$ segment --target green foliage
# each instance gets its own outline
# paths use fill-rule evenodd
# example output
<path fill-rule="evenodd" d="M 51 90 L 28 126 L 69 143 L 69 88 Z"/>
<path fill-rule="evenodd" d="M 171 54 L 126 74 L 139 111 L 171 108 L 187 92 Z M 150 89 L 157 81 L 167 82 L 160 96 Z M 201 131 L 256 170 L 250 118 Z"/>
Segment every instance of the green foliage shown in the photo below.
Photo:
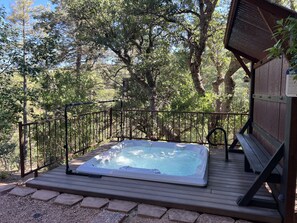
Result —
<path fill-rule="evenodd" d="M 277 26 L 275 32 L 274 31 L 274 36 L 277 40 L 276 44 L 273 47 L 268 49 L 268 50 L 270 57 L 279 57 L 284 54 L 287 58 L 289 61 L 290 66 L 294 69 L 297 69 L 297 20 L 296 18 L 288 17 L 290 18 L 280 20 L 277 22 Z"/>
<path fill-rule="evenodd" d="M 231 58 L 223 47 L 222 39 L 224 34 L 227 10 L 211 12 L 218 1 L 206 1 L 203 7 L 204 12 L 200 11 L 201 4 L 196 1 L 144 0 L 119 1 L 103 0 L 69 0 L 65 1 L 55 0 L 56 6 L 51 10 L 41 10 L 37 13 L 30 0 L 17 0 L 11 18 L 15 28 L 5 19 L 4 10 L 0 10 L 0 107 L 0 154 L 13 154 L 15 125 L 20 118 L 22 103 L 27 100 L 28 120 L 44 118 L 46 127 L 42 124 L 35 130 L 28 130 L 33 144 L 38 145 L 41 152 L 50 153 L 45 157 L 38 157 L 38 151 L 33 151 L 34 161 L 50 163 L 56 154 L 63 150 L 63 128 L 57 134 L 54 130 L 56 123 L 49 123 L 48 119 L 63 114 L 64 105 L 72 102 L 104 100 L 121 97 L 125 92 L 126 106 L 137 109 L 215 112 L 215 101 L 223 101 L 232 96 L 223 94 L 223 84 L 218 95 L 213 90 L 213 83 L 229 69 Z M 246 109 L 245 93 L 248 86 L 240 84 L 240 75 L 236 75 L 235 79 L 237 88 L 231 111 Z M 200 74 L 203 86 L 207 90 L 204 97 L 197 94 L 191 72 L 191 68 Z M 159 116 L 168 122 L 165 130 L 174 137 L 178 134 L 171 126 L 170 116 Z M 80 134 L 79 122 L 84 123 L 78 116 L 78 123 L 70 123 L 73 136 Z M 81 143 L 86 144 L 91 136 L 82 134 Z M 127 91 L 123 92 L 122 79 L 128 80 Z M 73 108 L 69 113 L 71 117 L 75 117 L 77 111 Z M 23 84 L 25 76 L 27 81 L 26 92 Z M 90 106 L 84 111 L 92 111 L 95 107 Z M 56 146 L 60 151 L 50 150 Z M 89 121 L 85 120 L 85 125 L 88 126 Z M 78 142 L 71 142 L 72 146 Z M 150 135 L 154 133 L 147 130 Z M 154 126 L 158 121 L 153 121 Z M 201 23 L 201 17 L 205 24 Z M 143 126 L 147 125 L 146 120 Z M 58 141 L 53 140 L 58 137 Z"/>
<path fill-rule="evenodd" d="M 89 101 L 94 101 L 102 99 L 108 99 L 103 97 L 97 92 L 103 88 L 103 81 L 96 73 L 92 72 L 84 72 L 80 74 L 80 81 L 76 78 L 71 70 L 57 70 L 43 73 L 44 74 L 39 77 L 38 82 L 40 86 L 38 96 L 38 106 L 47 112 L 47 116 L 51 113 L 56 115 L 63 114 L 64 105 L 74 102 Z M 79 89 L 79 93 L 78 95 L 77 89 Z"/>
<path fill-rule="evenodd" d="M 0 171 L 0 179 L 7 179 L 9 176 L 10 175 L 9 172 L 5 171 Z"/>
<path fill-rule="evenodd" d="M 130 2 L 120 1 L 115 2 L 105 1 L 97 1 L 93 0 L 92 2 L 79 0 L 69 2 L 68 7 L 69 16 L 80 19 L 84 21 L 82 28 L 81 37 L 85 41 L 89 41 L 94 43 L 98 47 L 102 46 L 112 51 L 116 57 L 117 63 L 124 66 L 130 77 L 130 87 L 133 82 L 133 89 L 131 89 L 129 97 L 132 98 L 132 92 L 135 92 L 133 100 L 139 100 L 141 107 L 149 107 L 153 110 L 157 109 L 160 104 L 157 97 L 161 96 L 158 86 L 161 84 L 160 78 L 165 75 L 167 66 L 170 62 L 170 40 L 168 36 L 167 28 L 168 24 L 163 20 L 157 19 L 151 15 L 147 14 L 140 14 L 131 8 L 135 8 Z M 140 100 L 139 95 L 144 96 Z M 169 77 L 171 75 L 166 73 Z"/>
<path fill-rule="evenodd" d="M 5 9 L 0 7 L 0 72 L 1 76 L 11 74 L 11 70 L 14 58 L 15 58 L 16 54 L 14 47 L 16 47 L 17 41 L 17 37 L 18 37 L 17 33 L 13 28 L 5 19 L 6 14 L 5 13 Z"/>
<path fill-rule="evenodd" d="M 16 123 L 19 117 L 19 113 L 21 109 L 20 105 L 18 101 L 20 97 L 19 90 L 16 84 L 12 80 L 12 61 L 14 60 L 15 54 L 14 48 L 16 44 L 17 35 L 15 31 L 11 25 L 5 21 L 5 16 L 4 9 L 0 7 L 0 158 L 6 165 L 7 161 L 13 156 L 13 152 L 16 146 L 12 139 L 12 135 L 15 130 Z"/>
<path fill-rule="evenodd" d="M 37 61 L 34 59 L 33 49 L 37 43 L 36 40 L 38 33 L 33 31 L 33 26 L 34 24 L 32 20 L 34 14 L 36 14 L 34 9 L 32 0 L 15 0 L 14 4 L 12 4 L 12 13 L 8 17 L 8 19 L 15 29 L 19 34 L 17 39 L 18 43 L 14 47 L 13 51 L 15 52 L 15 56 L 12 62 L 14 69 L 18 71 L 23 77 L 27 77 L 29 75 L 33 76 L 37 74 L 40 68 Z M 24 90 L 24 96 L 26 93 L 24 88 Z"/>

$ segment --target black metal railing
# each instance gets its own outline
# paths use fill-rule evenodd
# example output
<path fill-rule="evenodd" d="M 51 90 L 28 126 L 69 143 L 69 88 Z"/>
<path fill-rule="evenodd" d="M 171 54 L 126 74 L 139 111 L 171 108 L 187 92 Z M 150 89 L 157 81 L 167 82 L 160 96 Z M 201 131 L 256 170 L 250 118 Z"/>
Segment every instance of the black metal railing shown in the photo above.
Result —
<path fill-rule="evenodd" d="M 235 133 L 240 130 L 248 118 L 248 114 L 234 113 L 214 113 L 192 112 L 159 111 L 131 110 L 118 109 L 114 109 L 106 107 L 101 110 L 78 113 L 71 113 L 68 109 L 83 105 L 92 105 L 95 103 L 91 103 L 74 103 L 70 104 L 65 107 L 65 118 L 49 120 L 24 124 L 19 123 L 20 159 L 21 175 L 25 176 L 31 173 L 35 173 L 44 168 L 59 163 L 65 163 L 69 168 L 68 161 L 76 154 L 83 154 L 89 149 L 96 148 L 96 145 L 108 139 L 144 139 L 196 143 L 203 144 L 207 144 L 206 136 L 209 131 L 217 126 L 225 129 L 228 143 L 229 145 L 235 137 Z M 212 137 L 212 142 L 219 145 L 224 145 L 224 135 L 220 132 L 216 132 Z"/>
<path fill-rule="evenodd" d="M 205 144 L 208 144 L 206 137 L 209 131 L 216 127 L 220 127 L 225 129 L 227 134 L 228 146 L 234 139 L 236 134 L 242 127 L 248 118 L 248 114 L 242 113 L 215 113 L 193 112 L 158 111 L 150 112 L 152 111 L 138 110 L 112 110 L 112 131 L 113 129 L 112 135 L 123 139 L 143 139 L 158 140 L 182 142 Z M 220 132 L 216 132 L 212 140 L 215 143 L 219 145 L 224 145 L 224 135 Z"/>
<path fill-rule="evenodd" d="M 108 113 L 108 110 L 95 111 L 74 115 L 73 117 L 69 117 L 70 113 L 70 109 L 74 109 L 78 107 L 89 105 L 89 106 L 93 106 L 97 104 L 102 105 L 102 104 L 111 103 L 117 102 L 119 100 L 106 100 L 108 101 L 85 102 L 73 103 L 65 105 L 64 113 L 65 125 L 65 151 L 66 173 L 72 172 L 69 168 L 69 160 L 72 158 L 68 156 L 70 155 L 72 156 L 78 153 L 84 154 L 86 150 L 98 144 L 106 139 L 110 139 L 112 137 L 111 132 L 112 132 L 111 127 L 112 118 L 111 109 Z M 122 102 L 119 103 L 122 105 Z"/>
<path fill-rule="evenodd" d="M 20 157 L 20 162 L 21 176 L 23 177 L 34 172 L 36 176 L 38 171 L 46 167 L 63 161 L 65 156 L 65 152 L 63 148 L 65 142 L 64 137 L 65 128 L 64 119 L 54 119 L 52 120 L 47 120 L 43 121 L 24 124 L 20 122 L 19 125 L 19 135 Z"/>
<path fill-rule="evenodd" d="M 207 140 L 209 145 L 213 146 L 217 146 L 219 144 L 212 142 L 211 137 L 214 134 L 218 131 L 221 131 L 223 133 L 224 139 L 225 156 L 225 160 L 226 162 L 229 161 L 229 157 L 228 152 L 229 152 L 228 145 L 227 134 L 226 130 L 220 127 L 215 127 L 214 129 L 210 130 L 206 137 L 206 141 Z"/>

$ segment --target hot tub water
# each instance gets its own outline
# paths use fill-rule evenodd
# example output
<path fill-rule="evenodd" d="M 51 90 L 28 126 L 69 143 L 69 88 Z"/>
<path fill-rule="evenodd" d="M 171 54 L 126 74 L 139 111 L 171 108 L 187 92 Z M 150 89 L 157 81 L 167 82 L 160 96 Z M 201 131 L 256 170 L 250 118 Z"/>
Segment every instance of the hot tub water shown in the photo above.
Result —
<path fill-rule="evenodd" d="M 200 186 L 205 186 L 207 183 L 207 173 L 208 149 L 202 145 L 166 142 L 154 142 L 142 140 L 124 140 L 123 142 L 111 147 L 111 149 L 103 153 L 96 156 L 77 168 L 78 173 L 103 175 L 130 178 L 164 182 L 169 183 L 186 184 Z"/>

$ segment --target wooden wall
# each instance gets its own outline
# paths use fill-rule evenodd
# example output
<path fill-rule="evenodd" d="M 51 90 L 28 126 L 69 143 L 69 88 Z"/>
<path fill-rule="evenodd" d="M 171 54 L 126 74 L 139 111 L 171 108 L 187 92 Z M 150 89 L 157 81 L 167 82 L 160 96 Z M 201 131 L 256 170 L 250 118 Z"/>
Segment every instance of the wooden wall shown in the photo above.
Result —
<path fill-rule="evenodd" d="M 285 73 L 288 68 L 288 64 L 285 59 L 279 58 L 280 59 L 275 59 L 261 65 L 255 68 L 255 85 L 253 97 L 254 101 L 253 118 L 253 133 L 258 140 L 266 147 L 269 153 L 273 154 L 276 148 L 277 143 L 282 143 L 285 139 L 285 118 L 286 108 L 285 85 Z"/>
<path fill-rule="evenodd" d="M 269 153 L 273 154 L 278 146 L 284 142 L 284 157 L 281 162 L 283 169 L 282 179 L 280 185 L 273 185 L 273 191 L 277 190 L 276 196 L 278 203 L 280 212 L 282 215 L 285 223 L 297 223 L 294 219 L 294 211 L 296 191 L 297 171 L 297 118 L 297 97 L 291 98 L 285 96 L 285 84 L 286 72 L 289 66 L 287 60 L 281 58 L 279 59 L 275 59 L 254 67 L 254 91 L 251 109 L 252 107 L 251 115 L 253 119 L 252 133 L 262 144 L 267 149 Z"/>

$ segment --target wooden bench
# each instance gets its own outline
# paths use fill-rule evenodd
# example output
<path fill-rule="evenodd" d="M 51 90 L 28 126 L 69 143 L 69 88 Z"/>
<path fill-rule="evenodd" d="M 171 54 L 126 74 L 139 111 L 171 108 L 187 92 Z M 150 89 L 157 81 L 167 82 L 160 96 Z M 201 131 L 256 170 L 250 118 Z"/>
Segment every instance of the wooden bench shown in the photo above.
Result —
<path fill-rule="evenodd" d="M 271 207 L 274 203 L 268 203 L 262 200 L 253 198 L 256 193 L 260 188 L 264 182 L 273 183 L 280 183 L 282 170 L 278 164 L 282 158 L 284 154 L 284 144 L 278 145 L 276 151 L 273 155 L 269 154 L 265 148 L 252 134 L 244 133 L 252 122 L 249 119 L 244 126 L 236 136 L 236 138 L 229 148 L 231 152 L 235 145 L 239 142 L 243 150 L 245 157 L 245 171 L 253 172 L 258 175 L 255 180 L 246 193 L 238 198 L 237 204 L 241 206 L 254 205 L 264 207 Z"/>
<path fill-rule="evenodd" d="M 255 174 L 259 174 L 262 172 L 269 162 L 272 156 L 268 153 L 258 140 L 251 134 L 243 134 L 237 133 L 236 137 L 241 145 L 245 155 L 245 171 L 249 172 L 251 171 L 255 173 Z M 277 164 L 276 166 L 272 171 L 269 176 L 267 180 L 267 182 L 276 183 L 280 183 L 281 177 L 281 169 Z"/>

